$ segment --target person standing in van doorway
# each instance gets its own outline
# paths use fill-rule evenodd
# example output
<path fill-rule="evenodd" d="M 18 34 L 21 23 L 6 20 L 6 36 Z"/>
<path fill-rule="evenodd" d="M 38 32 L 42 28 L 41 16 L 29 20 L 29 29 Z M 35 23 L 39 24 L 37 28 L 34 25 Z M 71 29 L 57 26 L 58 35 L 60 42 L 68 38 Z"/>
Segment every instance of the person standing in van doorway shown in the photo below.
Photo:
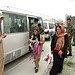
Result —
<path fill-rule="evenodd" d="M 33 36 L 33 29 L 35 29 L 35 27 L 38 31 L 38 19 L 36 19 L 35 18 L 34 23 L 31 27 L 30 32 L 30 39 L 32 34 Z M 30 46 L 29 47 L 29 51 L 33 52 L 32 51 L 32 50 Z"/>
<path fill-rule="evenodd" d="M 38 24 L 39 32 L 39 34 L 43 35 L 44 33 L 44 31 L 42 27 L 41 29 L 41 24 Z M 44 51 L 43 49 L 42 51 Z M 43 46 L 43 45 L 42 44 L 42 46 Z"/>
<path fill-rule="evenodd" d="M 1 23 L 4 17 L 1 12 L 0 14 L 0 75 L 3 75 L 4 67 L 4 53 L 3 48 L 2 39 L 6 37 L 7 36 L 4 32 L 2 35 L 1 28 Z"/>
<path fill-rule="evenodd" d="M 69 17 L 67 20 L 67 31 L 69 39 L 69 44 L 67 49 L 69 52 L 70 53 L 66 56 L 72 56 L 72 50 L 71 41 L 74 33 L 74 29 L 72 24 L 71 23 L 71 19 Z"/>
<path fill-rule="evenodd" d="M 35 29 L 35 27 L 38 31 L 38 19 L 36 19 L 35 18 L 34 23 L 31 27 L 31 32 L 30 30 L 31 34 L 29 35 L 33 35 L 33 29 Z"/>

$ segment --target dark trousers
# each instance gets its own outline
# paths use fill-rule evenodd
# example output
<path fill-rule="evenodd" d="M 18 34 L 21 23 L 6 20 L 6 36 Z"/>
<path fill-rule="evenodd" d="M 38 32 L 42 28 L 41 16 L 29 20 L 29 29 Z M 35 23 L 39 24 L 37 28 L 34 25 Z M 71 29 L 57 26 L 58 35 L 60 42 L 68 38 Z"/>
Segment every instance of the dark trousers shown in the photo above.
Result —
<path fill-rule="evenodd" d="M 57 54 L 59 53 L 54 53 L 53 56 L 53 65 L 50 71 L 49 75 L 57 75 L 57 73 L 61 73 L 61 72 L 63 68 L 63 65 L 64 57 L 63 55 L 61 59 L 59 55 Z"/>

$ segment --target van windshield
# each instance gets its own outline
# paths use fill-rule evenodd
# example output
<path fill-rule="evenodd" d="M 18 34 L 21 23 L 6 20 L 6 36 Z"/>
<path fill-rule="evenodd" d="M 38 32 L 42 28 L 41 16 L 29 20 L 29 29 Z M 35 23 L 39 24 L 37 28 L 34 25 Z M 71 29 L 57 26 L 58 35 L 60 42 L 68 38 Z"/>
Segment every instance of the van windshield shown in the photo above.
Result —
<path fill-rule="evenodd" d="M 44 29 L 45 29 L 49 28 L 47 27 L 47 23 L 43 23 Z"/>
<path fill-rule="evenodd" d="M 49 29 L 53 29 L 54 28 L 54 24 L 49 23 Z"/>

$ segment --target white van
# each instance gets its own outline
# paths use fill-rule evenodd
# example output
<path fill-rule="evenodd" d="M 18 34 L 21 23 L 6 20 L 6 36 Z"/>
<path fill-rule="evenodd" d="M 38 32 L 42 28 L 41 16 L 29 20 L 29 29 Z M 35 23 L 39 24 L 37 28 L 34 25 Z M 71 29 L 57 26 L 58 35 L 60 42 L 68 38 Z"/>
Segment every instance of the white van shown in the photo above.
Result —
<path fill-rule="evenodd" d="M 50 40 L 52 35 L 55 33 L 55 23 L 54 22 L 44 21 L 43 21 L 44 33 L 44 38 L 45 40 L 48 39 Z"/>

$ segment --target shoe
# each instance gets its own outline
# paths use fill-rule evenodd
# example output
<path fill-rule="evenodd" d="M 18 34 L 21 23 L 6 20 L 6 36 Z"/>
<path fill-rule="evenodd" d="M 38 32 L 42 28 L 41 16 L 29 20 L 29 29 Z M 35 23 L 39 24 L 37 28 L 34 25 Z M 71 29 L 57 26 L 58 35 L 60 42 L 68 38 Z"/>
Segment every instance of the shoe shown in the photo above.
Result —
<path fill-rule="evenodd" d="M 59 71 L 56 73 L 61 73 L 63 71 Z"/>
<path fill-rule="evenodd" d="M 36 67 L 33 68 L 36 69 Z"/>
<path fill-rule="evenodd" d="M 43 49 L 42 52 L 44 51 Z"/>
<path fill-rule="evenodd" d="M 67 55 L 65 55 L 65 58 L 67 58 Z"/>
<path fill-rule="evenodd" d="M 72 53 L 70 53 L 66 56 L 72 56 Z"/>
<path fill-rule="evenodd" d="M 39 72 L 38 71 L 38 69 L 35 69 L 35 73 Z"/>
<path fill-rule="evenodd" d="M 75 46 L 75 44 L 71 45 L 74 46 Z"/>

